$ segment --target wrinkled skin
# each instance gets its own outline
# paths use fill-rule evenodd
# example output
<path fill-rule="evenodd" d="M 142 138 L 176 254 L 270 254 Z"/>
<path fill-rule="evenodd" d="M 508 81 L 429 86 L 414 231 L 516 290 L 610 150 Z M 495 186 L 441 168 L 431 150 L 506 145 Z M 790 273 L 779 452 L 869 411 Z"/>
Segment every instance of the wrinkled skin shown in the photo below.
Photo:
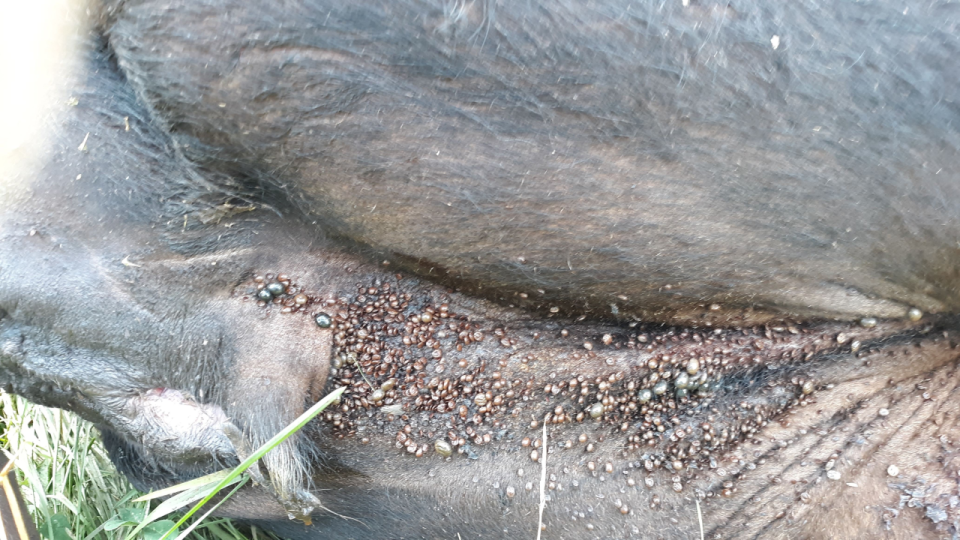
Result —
<path fill-rule="evenodd" d="M 619 5 L 343 3 L 155 2 L 147 0 L 91 6 L 87 29 L 77 31 L 78 59 L 64 59 L 63 98 L 51 105 L 29 161 L 3 170 L 0 206 L 0 379 L 6 391 L 77 412 L 100 426 L 115 462 L 140 488 L 154 488 L 230 465 L 335 387 L 348 387 L 341 402 L 293 441 L 263 459 L 268 480 L 243 492 L 221 510 L 293 538 L 532 538 L 538 522 L 540 472 L 545 471 L 544 538 L 692 538 L 745 538 L 946 538 L 959 533 L 956 331 L 960 300 L 960 12 L 954 4 Z M 288 292 L 267 303 L 256 297 L 280 273 L 290 278 Z M 307 491 L 320 498 L 309 525 L 286 518 L 314 504 Z"/>

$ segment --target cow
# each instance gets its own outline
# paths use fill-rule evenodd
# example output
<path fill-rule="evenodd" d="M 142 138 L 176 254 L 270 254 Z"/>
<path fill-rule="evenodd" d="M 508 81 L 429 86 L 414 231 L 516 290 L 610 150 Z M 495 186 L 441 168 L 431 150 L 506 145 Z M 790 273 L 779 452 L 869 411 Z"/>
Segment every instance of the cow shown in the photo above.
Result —
<path fill-rule="evenodd" d="M 99 426 L 114 463 L 142 490 L 154 489 L 231 466 L 327 393 L 345 387 L 340 403 L 262 460 L 267 479 L 225 504 L 220 512 L 294 538 L 770 538 L 947 537 L 958 534 L 957 317 L 960 301 L 960 11 L 954 3 L 625 2 L 239 2 L 232 0 L 108 0 L 69 10 L 64 49 L 77 54 L 56 56 L 43 110 L 24 143 L 5 154 L 0 205 L 0 383 L 5 391 L 72 411 Z"/>

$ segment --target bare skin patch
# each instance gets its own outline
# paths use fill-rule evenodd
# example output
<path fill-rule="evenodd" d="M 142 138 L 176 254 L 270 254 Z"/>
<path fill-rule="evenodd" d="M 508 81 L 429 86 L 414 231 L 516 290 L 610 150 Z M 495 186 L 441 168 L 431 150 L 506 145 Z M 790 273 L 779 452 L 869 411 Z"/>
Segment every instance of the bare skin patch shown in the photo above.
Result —
<path fill-rule="evenodd" d="M 165 388 L 156 388 L 128 399 L 120 415 L 128 420 L 126 431 L 139 435 L 138 442 L 149 448 L 164 449 L 166 453 L 187 463 L 208 461 L 212 458 L 229 462 L 235 457 L 233 447 L 220 428 L 228 420 L 222 409 L 214 404 L 200 403 L 180 390 Z"/>
<path fill-rule="evenodd" d="M 348 387 L 338 408 L 322 415 L 326 427 L 319 446 L 365 448 L 348 460 L 339 455 L 333 462 L 355 462 L 381 455 L 425 463 L 400 467 L 427 470 L 436 483 L 473 462 L 479 486 L 496 491 L 506 507 L 533 502 L 541 457 L 553 464 L 546 483 L 548 498 L 568 502 L 572 490 L 609 492 L 611 487 L 629 493 L 605 502 L 608 511 L 629 517 L 664 510 L 677 516 L 678 501 L 691 497 L 700 500 L 715 522 L 750 526 L 750 516 L 725 511 L 751 491 L 750 501 L 770 491 L 779 495 L 765 504 L 764 523 L 793 520 L 818 493 L 813 489 L 842 471 L 853 453 L 835 449 L 808 461 L 790 452 L 828 436 L 831 428 L 815 429 L 826 410 L 847 410 L 838 388 L 850 392 L 865 383 L 849 381 L 850 362 L 861 362 L 866 371 L 900 342 L 928 341 L 933 324 L 921 320 L 881 321 L 865 319 L 856 324 L 802 325 L 785 321 L 761 327 L 729 329 L 650 326 L 617 327 L 558 319 L 530 319 L 519 313 L 430 287 L 398 274 L 391 279 L 374 279 L 337 298 L 321 298 L 288 278 L 284 292 L 266 301 L 258 296 L 279 278 L 261 276 L 241 287 L 247 299 L 270 311 L 312 317 L 319 331 L 329 328 L 333 336 L 333 357 L 327 387 Z M 567 507 L 570 517 L 599 528 L 605 520 L 591 517 L 592 505 Z M 789 504 L 781 502 L 784 482 L 800 483 Z M 878 395 L 878 389 L 868 386 L 860 389 L 864 396 Z M 540 432 L 546 423 L 549 436 L 545 445 Z M 757 482 L 775 489 L 757 492 Z M 793 478 L 786 470 L 808 471 Z M 502 465 L 496 473 L 491 458 Z"/>

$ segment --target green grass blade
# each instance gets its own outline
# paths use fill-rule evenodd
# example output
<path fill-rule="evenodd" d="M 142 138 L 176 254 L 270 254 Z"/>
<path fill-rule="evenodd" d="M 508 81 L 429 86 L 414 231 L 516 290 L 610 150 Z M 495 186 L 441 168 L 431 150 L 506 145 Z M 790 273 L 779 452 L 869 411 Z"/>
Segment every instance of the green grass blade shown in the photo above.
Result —
<path fill-rule="evenodd" d="M 242 479 L 234 489 L 224 497 L 220 501 L 201 516 L 178 536 L 176 540 L 184 540 L 190 532 L 191 532 L 224 502 L 234 495 L 249 480 L 249 476 L 243 474 Z M 210 532 L 223 540 L 229 540 L 225 533 L 218 527 L 212 524 L 209 528 Z"/>
<path fill-rule="evenodd" d="M 219 471 L 185 482 L 160 490 L 151 492 L 133 500 L 133 502 L 140 502 L 163 497 L 191 489 L 196 487 L 205 486 L 211 483 L 218 483 L 230 473 L 229 469 Z"/>
<path fill-rule="evenodd" d="M 22 398 L 0 391 L 0 445 L 16 465 L 16 474 L 29 512 L 36 523 L 46 526 L 47 534 L 62 535 L 71 540 L 121 540 L 149 511 L 150 501 L 133 502 L 134 498 L 141 496 L 115 468 L 100 441 L 98 431 L 93 425 L 72 414 L 35 405 Z M 200 523 L 189 536 L 193 540 L 248 540 L 247 536 L 225 518 L 210 519 L 220 525 L 216 531 L 207 528 L 207 523 Z M 128 510 L 135 510 L 139 518 L 133 523 L 123 525 L 108 531 L 104 524 L 121 514 L 132 515 Z M 167 531 L 165 527 L 155 533 L 157 537 Z"/>
<path fill-rule="evenodd" d="M 269 451 L 273 449 L 290 436 L 301 429 L 311 420 L 330 405 L 337 402 L 346 388 L 342 387 L 332 392 L 311 407 L 254 452 L 238 466 L 232 470 L 228 476 L 222 480 L 198 503 L 180 519 L 174 527 L 158 540 L 164 540 L 176 529 L 182 525 L 217 493 L 265 455 Z M 134 531 L 126 540 L 133 540 Z"/>

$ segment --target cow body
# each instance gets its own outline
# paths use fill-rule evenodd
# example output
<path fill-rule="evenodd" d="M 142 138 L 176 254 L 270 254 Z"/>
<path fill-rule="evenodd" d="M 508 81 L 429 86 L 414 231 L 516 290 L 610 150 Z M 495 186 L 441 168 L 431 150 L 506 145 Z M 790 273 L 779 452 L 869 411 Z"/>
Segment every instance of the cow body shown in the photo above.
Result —
<path fill-rule="evenodd" d="M 142 489 L 158 487 L 235 463 L 244 446 L 260 444 L 330 389 L 348 387 L 336 409 L 264 460 L 271 484 L 245 491 L 222 511 L 293 537 L 508 538 L 535 534 L 542 499 L 546 538 L 697 537 L 701 520 L 706 537 L 891 537 L 956 534 L 955 314 L 960 306 L 960 210 L 957 10 L 951 5 L 687 5 L 375 4 L 141 3 L 97 5 L 62 81 L 70 97 L 54 105 L 32 164 L 5 175 L 0 213 L 0 378 L 6 390 L 76 412 L 101 426 L 116 463 Z M 286 520 L 289 513 L 312 514 L 313 525 Z"/>

